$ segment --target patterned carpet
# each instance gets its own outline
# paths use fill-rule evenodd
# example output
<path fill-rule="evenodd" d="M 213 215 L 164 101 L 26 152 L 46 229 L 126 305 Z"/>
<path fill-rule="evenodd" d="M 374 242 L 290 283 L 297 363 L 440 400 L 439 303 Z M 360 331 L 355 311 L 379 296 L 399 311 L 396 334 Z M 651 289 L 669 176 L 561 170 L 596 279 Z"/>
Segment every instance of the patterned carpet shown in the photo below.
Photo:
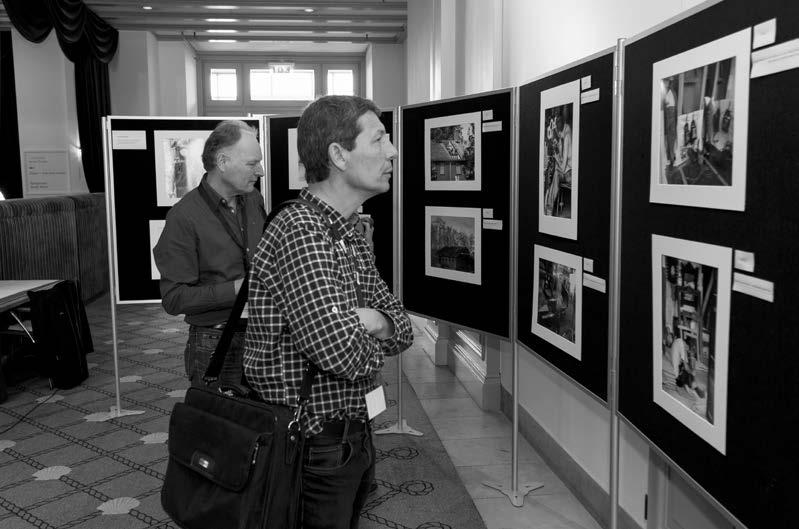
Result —
<path fill-rule="evenodd" d="M 160 508 L 160 490 L 167 462 L 166 441 L 171 407 L 183 398 L 187 386 L 183 365 L 183 353 L 188 327 L 180 318 L 166 315 L 159 305 L 123 305 L 118 307 L 118 324 L 121 400 L 123 410 L 136 410 L 143 414 L 108 419 L 108 412 L 115 403 L 114 365 L 111 341 L 112 325 L 107 297 L 87 306 L 96 351 L 88 356 L 91 377 L 72 390 L 52 392 L 44 378 L 32 378 L 9 387 L 9 399 L 0 406 L 0 529 L 178 528 Z M 425 436 L 376 436 L 378 491 L 371 496 L 362 513 L 361 528 L 426 529 L 482 529 L 486 528 L 410 385 L 403 384 L 404 415 L 415 429 L 422 431 Z M 378 429 L 396 422 L 396 360 L 389 360 L 385 375 L 389 409 L 374 421 Z"/>

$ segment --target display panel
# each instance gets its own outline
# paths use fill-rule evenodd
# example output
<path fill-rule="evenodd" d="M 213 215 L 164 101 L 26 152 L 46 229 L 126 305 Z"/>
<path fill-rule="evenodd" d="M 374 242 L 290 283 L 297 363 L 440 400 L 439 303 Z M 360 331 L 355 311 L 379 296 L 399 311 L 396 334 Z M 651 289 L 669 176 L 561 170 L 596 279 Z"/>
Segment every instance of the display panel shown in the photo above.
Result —
<path fill-rule="evenodd" d="M 152 249 L 157 241 L 169 208 L 183 196 L 198 185 L 204 173 L 201 156 L 205 140 L 218 123 L 227 119 L 242 120 L 257 131 L 259 142 L 263 137 L 260 118 L 204 118 L 116 117 L 105 118 L 107 147 L 106 184 L 111 200 L 111 207 L 108 213 L 112 227 L 117 286 L 116 299 L 118 303 L 147 303 L 160 301 L 159 275 L 152 256 Z M 262 188 L 259 181 L 255 187 Z"/>
<path fill-rule="evenodd" d="M 519 170 L 518 283 L 518 340 L 523 347 L 551 365 L 599 400 L 607 399 L 608 333 L 608 295 L 611 172 L 612 160 L 613 74 L 614 50 L 606 50 L 519 87 Z"/>
<path fill-rule="evenodd" d="M 401 204 L 402 300 L 408 310 L 420 315 L 508 339 L 510 332 L 510 273 L 512 98 L 510 89 L 496 92 L 400 108 L 401 136 Z M 485 310 L 474 310 L 478 305 Z"/>
<path fill-rule="evenodd" d="M 792 352 L 799 341 L 796 310 L 799 288 L 796 278 L 799 211 L 796 207 L 798 154 L 795 139 L 799 108 L 794 93 L 799 85 L 799 69 L 780 70 L 768 76 L 750 78 L 753 26 L 775 18 L 777 28 L 774 44 L 757 49 L 766 53 L 799 37 L 799 5 L 792 2 L 756 2 L 725 0 L 673 21 L 625 44 L 622 166 L 623 170 L 619 364 L 619 414 L 736 520 L 735 525 L 751 527 L 788 527 L 796 524 L 790 506 L 799 487 L 799 432 L 783 425 L 799 424 L 799 409 L 787 403 L 799 402 L 799 363 Z M 681 184 L 687 193 L 728 191 L 738 184 L 736 161 L 745 159 L 745 199 L 742 209 L 729 209 L 720 205 L 651 202 L 653 167 L 659 170 L 663 162 L 653 155 L 653 98 L 662 99 L 655 79 L 674 78 L 697 69 L 692 75 L 704 89 L 699 104 L 706 103 L 691 151 L 685 150 L 686 163 L 706 155 L 698 140 L 706 141 L 711 131 L 733 128 L 729 186 Z M 697 251 L 667 256 L 666 266 L 689 269 L 692 276 L 722 275 L 728 266 L 732 271 L 727 345 L 726 426 L 723 439 L 715 439 L 724 400 L 719 362 L 725 349 L 712 340 L 723 338 L 723 283 L 717 283 L 716 298 L 709 296 L 705 312 L 716 309 L 718 319 L 701 336 L 688 324 L 673 321 L 678 310 L 654 299 L 658 292 L 668 292 L 669 278 L 652 281 L 655 270 L 664 275 L 663 256 L 653 256 L 653 235 L 727 249 L 732 255 L 721 260 L 704 260 Z M 686 59 L 698 50 L 739 39 L 739 46 L 724 45 L 724 53 L 708 54 L 691 62 Z M 666 350 L 668 317 L 672 318 L 671 332 L 685 344 Z M 738 140 L 744 105 L 747 122 L 746 143 Z M 748 79 L 748 101 L 739 100 L 741 77 Z M 677 57 L 682 61 L 657 74 L 654 68 Z M 702 368 L 710 374 L 710 353 L 715 353 L 713 375 L 704 382 Z M 770 291 L 766 296 L 748 287 L 760 283 Z M 681 362 L 689 368 L 677 385 Z M 724 124 L 725 105 L 731 106 L 728 126 Z M 655 127 L 658 145 L 665 133 Z M 655 351 L 642 355 L 642 344 Z M 718 125 L 711 105 L 718 105 Z M 673 387 L 667 372 L 675 373 Z M 673 94 L 679 108 L 680 92 Z"/>

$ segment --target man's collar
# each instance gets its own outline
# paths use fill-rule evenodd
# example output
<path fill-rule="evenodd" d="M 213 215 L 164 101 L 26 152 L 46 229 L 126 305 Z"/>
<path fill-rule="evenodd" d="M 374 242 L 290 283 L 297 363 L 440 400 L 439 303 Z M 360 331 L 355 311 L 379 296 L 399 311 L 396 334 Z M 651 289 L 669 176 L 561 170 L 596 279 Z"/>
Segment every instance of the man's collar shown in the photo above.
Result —
<path fill-rule="evenodd" d="M 340 230 L 342 234 L 354 233 L 353 228 L 354 224 L 353 219 L 357 218 L 357 213 L 355 213 L 348 219 L 344 218 L 338 211 L 329 204 L 309 191 L 307 187 L 299 192 L 299 198 L 305 199 L 319 207 L 325 214 L 330 222 Z"/>
<path fill-rule="evenodd" d="M 209 192 L 209 195 L 214 201 L 216 203 L 222 202 L 227 203 L 225 199 L 212 187 L 208 181 L 208 174 L 204 172 L 200 185 L 204 187 L 205 190 Z M 233 198 L 237 203 L 245 198 L 245 194 L 240 194 L 233 197 Z"/>

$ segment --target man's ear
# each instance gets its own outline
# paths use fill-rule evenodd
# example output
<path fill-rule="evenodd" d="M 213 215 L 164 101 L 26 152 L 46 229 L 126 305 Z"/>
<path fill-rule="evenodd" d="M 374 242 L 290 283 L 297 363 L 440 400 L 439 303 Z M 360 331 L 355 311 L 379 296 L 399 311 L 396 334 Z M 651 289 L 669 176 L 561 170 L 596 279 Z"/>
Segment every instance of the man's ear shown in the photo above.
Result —
<path fill-rule="evenodd" d="M 328 147 L 328 156 L 331 164 L 337 168 L 342 172 L 346 167 L 347 162 L 346 149 L 338 143 L 333 142 Z"/>
<path fill-rule="evenodd" d="M 228 156 L 225 152 L 219 151 L 216 155 L 216 163 L 217 167 L 220 171 L 224 172 L 225 168 L 225 165 L 228 160 Z"/>

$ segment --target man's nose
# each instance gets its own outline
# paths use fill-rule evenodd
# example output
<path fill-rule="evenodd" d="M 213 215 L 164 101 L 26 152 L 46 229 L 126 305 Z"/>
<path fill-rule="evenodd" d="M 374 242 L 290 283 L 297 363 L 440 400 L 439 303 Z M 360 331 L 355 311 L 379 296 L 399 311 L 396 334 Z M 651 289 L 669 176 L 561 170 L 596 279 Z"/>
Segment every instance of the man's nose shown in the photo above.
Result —
<path fill-rule="evenodd" d="M 398 155 L 398 151 L 397 150 L 391 142 L 388 142 L 387 157 L 388 159 L 392 160 L 396 159 Z"/>

